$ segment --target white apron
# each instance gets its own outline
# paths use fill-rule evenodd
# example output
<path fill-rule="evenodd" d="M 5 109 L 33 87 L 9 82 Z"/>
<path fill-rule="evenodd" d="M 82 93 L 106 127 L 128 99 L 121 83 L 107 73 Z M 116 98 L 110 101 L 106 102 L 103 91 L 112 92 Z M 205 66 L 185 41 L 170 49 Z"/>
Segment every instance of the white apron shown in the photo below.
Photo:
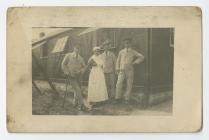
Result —
<path fill-rule="evenodd" d="M 106 86 L 104 74 L 102 69 L 103 63 L 103 61 L 100 56 L 97 56 L 93 55 L 91 59 L 92 59 L 96 62 L 97 66 L 93 66 L 92 68 L 89 76 L 88 95 L 87 101 L 90 102 L 97 102 L 104 101 L 108 99 L 108 95 Z"/>

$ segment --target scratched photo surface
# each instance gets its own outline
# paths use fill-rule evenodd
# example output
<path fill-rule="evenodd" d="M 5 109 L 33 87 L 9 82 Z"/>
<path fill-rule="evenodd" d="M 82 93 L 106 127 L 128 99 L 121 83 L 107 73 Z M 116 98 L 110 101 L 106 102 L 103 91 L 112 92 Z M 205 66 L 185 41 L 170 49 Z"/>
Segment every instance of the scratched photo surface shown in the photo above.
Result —
<path fill-rule="evenodd" d="M 33 33 L 32 44 L 32 115 L 172 115 L 173 91 L 173 72 L 174 50 L 174 28 L 97 28 L 91 27 L 47 28 L 34 27 L 32 30 Z M 90 64 L 92 60 L 95 61 L 95 65 Z M 78 47 L 78 52 L 74 49 Z"/>

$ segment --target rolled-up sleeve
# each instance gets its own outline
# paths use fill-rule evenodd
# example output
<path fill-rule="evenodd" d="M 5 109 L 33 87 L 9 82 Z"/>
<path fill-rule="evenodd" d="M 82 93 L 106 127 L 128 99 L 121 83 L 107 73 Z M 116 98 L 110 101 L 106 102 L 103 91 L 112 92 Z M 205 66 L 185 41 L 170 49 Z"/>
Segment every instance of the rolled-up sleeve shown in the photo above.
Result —
<path fill-rule="evenodd" d="M 136 51 L 134 51 L 134 56 L 135 54 L 136 60 L 135 59 L 134 63 L 138 64 L 142 62 L 144 60 L 144 56 Z"/>

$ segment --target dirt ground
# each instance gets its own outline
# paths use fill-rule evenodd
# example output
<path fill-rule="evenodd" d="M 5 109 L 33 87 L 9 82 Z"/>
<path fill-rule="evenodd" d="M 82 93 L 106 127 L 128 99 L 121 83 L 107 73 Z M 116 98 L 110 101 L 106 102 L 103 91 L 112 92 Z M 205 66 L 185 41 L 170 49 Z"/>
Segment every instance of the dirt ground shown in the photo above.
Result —
<path fill-rule="evenodd" d="M 65 104 L 63 108 L 63 104 L 65 92 L 65 88 L 66 88 L 65 84 L 59 83 L 54 83 L 59 93 L 59 98 L 56 98 L 56 100 L 53 100 L 52 95 L 52 91 L 47 83 L 42 81 L 36 81 L 36 83 L 41 91 L 41 93 L 39 93 L 33 86 L 32 99 L 32 111 L 33 115 L 172 115 L 172 98 L 167 98 L 163 100 L 158 97 L 162 96 L 162 94 L 155 97 L 151 97 L 154 99 L 160 100 L 160 103 L 152 105 L 144 109 L 140 103 L 140 97 L 143 93 L 136 94 L 139 96 L 134 98 L 136 99 L 131 101 L 133 102 L 129 105 L 124 104 L 123 102 L 119 103 L 107 102 L 100 105 L 96 107 L 91 111 L 86 112 L 82 111 L 78 111 L 72 104 L 73 97 L 73 93 L 71 87 L 68 88 L 68 93 L 65 99 Z M 83 89 L 84 97 L 86 96 L 87 92 L 85 86 Z"/>

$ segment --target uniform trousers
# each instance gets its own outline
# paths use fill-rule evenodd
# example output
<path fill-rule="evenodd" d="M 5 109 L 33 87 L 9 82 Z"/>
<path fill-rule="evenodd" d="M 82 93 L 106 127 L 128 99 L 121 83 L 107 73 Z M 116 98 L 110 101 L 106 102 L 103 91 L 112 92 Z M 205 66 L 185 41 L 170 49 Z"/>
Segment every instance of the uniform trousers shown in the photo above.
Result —
<path fill-rule="evenodd" d="M 71 85 L 74 91 L 74 101 L 73 99 L 74 104 L 78 104 L 79 106 L 83 105 L 83 100 L 81 86 L 81 80 L 80 76 L 76 75 L 78 76 L 71 77 L 70 75 L 69 80 Z"/>
<path fill-rule="evenodd" d="M 115 97 L 115 73 L 111 72 L 113 73 L 104 73 L 105 75 L 105 80 L 107 88 L 108 95 L 109 99 L 114 99 Z"/>
<path fill-rule="evenodd" d="M 118 73 L 118 78 L 116 86 L 116 99 L 121 99 L 123 94 L 123 87 L 125 81 L 126 83 L 126 90 L 124 96 L 125 100 L 130 100 L 131 93 L 133 84 L 134 76 L 134 70 L 132 69 L 128 69 L 130 70 L 120 70 L 119 75 Z"/>

